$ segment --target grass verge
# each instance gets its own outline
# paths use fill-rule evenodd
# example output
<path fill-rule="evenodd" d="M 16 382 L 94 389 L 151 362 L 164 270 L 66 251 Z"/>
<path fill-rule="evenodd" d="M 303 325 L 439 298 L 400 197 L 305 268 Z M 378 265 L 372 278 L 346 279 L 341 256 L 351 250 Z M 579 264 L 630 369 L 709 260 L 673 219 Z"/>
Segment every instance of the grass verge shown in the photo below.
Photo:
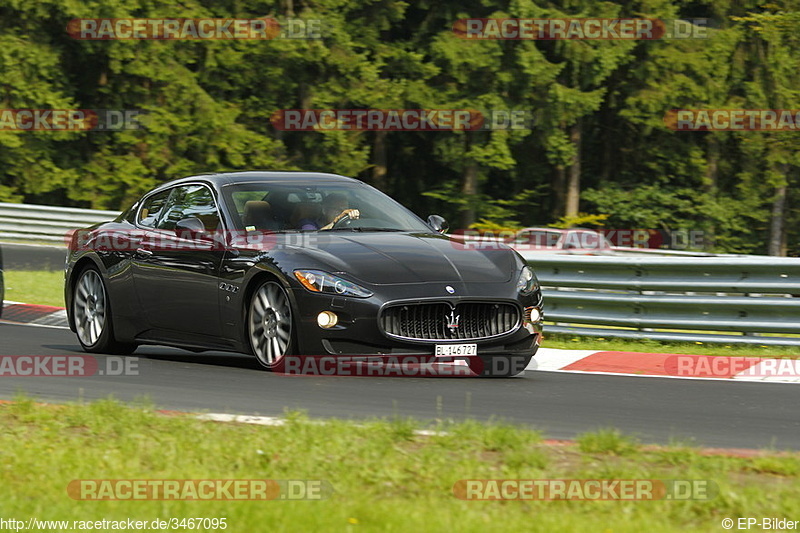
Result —
<path fill-rule="evenodd" d="M 5 284 L 5 300 L 34 304 L 57 306 L 65 306 L 63 293 L 64 289 L 64 271 L 38 271 L 4 270 Z"/>
<path fill-rule="evenodd" d="M 273 427 L 205 422 L 186 416 L 163 416 L 148 406 L 128 407 L 109 399 L 85 405 L 41 405 L 23 397 L 12 403 L 0 405 L 0 465 L 4 474 L 0 494 L 3 518 L 54 520 L 145 520 L 194 517 L 226 518 L 229 532 L 278 531 L 633 531 L 719 531 L 722 518 L 753 517 L 800 518 L 800 455 L 765 452 L 754 458 L 713 455 L 686 446 L 646 447 L 613 431 L 585 434 L 571 446 L 545 444 L 537 432 L 507 425 L 470 422 L 438 425 L 446 433 L 427 437 L 414 434 L 418 424 L 409 420 L 378 420 L 357 424 L 341 421 L 310 421 L 301 414 L 291 412 L 285 425 Z M 74 479 L 260 479 L 328 480 L 336 491 L 329 500 L 316 501 L 76 501 L 69 498 L 65 488 Z M 711 480 L 719 486 L 719 494 L 711 500 L 665 501 L 465 501 L 453 497 L 453 484 L 460 479 L 682 479 Z"/>
<path fill-rule="evenodd" d="M 800 346 L 772 346 L 693 342 L 694 343 L 649 340 L 637 340 L 617 339 L 606 337 L 585 337 L 572 335 L 550 334 L 546 332 L 542 346 L 546 348 L 636 352 L 708 355 L 800 358 Z"/>

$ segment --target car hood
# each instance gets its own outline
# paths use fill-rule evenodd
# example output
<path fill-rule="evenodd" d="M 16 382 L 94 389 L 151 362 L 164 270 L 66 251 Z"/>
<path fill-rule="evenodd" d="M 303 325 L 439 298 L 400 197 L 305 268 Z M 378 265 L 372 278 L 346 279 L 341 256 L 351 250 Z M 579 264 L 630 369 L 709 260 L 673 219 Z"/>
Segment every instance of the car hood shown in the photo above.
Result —
<path fill-rule="evenodd" d="M 302 248 L 304 252 L 325 265 L 329 271 L 345 273 L 371 284 L 385 284 L 435 282 L 509 282 L 513 276 L 516 262 L 514 252 L 502 245 L 483 250 L 467 248 L 461 240 L 454 240 L 442 235 L 403 233 L 331 233 L 323 232 L 316 234 L 316 242 Z"/>

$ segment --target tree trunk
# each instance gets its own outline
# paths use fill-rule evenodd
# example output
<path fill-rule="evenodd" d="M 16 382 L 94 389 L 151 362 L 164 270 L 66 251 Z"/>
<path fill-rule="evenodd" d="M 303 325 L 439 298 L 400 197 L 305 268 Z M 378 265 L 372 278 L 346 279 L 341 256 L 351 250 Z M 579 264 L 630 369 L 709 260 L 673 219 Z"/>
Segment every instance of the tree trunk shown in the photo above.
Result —
<path fill-rule="evenodd" d="M 468 202 L 461 212 L 461 228 L 468 229 L 476 220 L 476 216 L 474 204 L 474 199 L 478 191 L 478 164 L 472 159 L 468 159 L 465 164 L 462 182 L 462 195 Z M 472 135 L 468 132 L 464 134 L 465 142 L 464 151 L 465 155 L 469 153 L 472 141 Z"/>
<path fill-rule="evenodd" d="M 374 139 L 373 152 L 372 185 L 378 189 L 385 192 L 387 191 L 387 152 L 386 148 L 387 140 L 387 131 L 376 131 Z"/>
<path fill-rule="evenodd" d="M 776 187 L 772 208 L 769 240 L 768 255 L 773 256 L 785 256 L 786 252 L 784 244 L 784 232 L 786 208 L 786 201 L 787 185 Z"/>
<path fill-rule="evenodd" d="M 718 174 L 719 172 L 718 166 L 720 157 L 720 151 L 719 140 L 716 134 L 710 133 L 706 136 L 707 154 L 707 168 L 703 184 L 704 189 L 712 199 L 716 199 L 717 193 Z M 703 239 L 703 249 L 708 250 L 713 248 L 715 244 L 716 227 L 712 222 L 708 227 L 707 235 Z"/>
<path fill-rule="evenodd" d="M 610 177 L 618 175 L 619 162 L 622 155 L 619 145 L 613 142 L 613 136 L 609 135 L 604 135 L 601 142 L 602 146 L 602 159 L 599 179 L 601 187 L 613 179 Z M 615 119 L 611 118 L 607 123 L 610 124 Z"/>
<path fill-rule="evenodd" d="M 571 217 L 577 216 L 579 212 L 580 188 L 581 166 L 581 127 L 580 120 L 570 127 L 570 140 L 575 147 L 576 153 L 567 175 L 565 213 L 566 216 Z"/>
<path fill-rule="evenodd" d="M 707 137 L 706 141 L 707 147 L 707 168 L 705 178 L 704 187 L 708 192 L 712 192 L 716 190 L 718 179 L 718 166 L 720 154 L 719 141 L 716 135 L 711 132 Z"/>
<path fill-rule="evenodd" d="M 461 225 L 463 229 L 466 229 L 476 222 L 476 214 L 475 209 L 472 203 L 477 193 L 478 169 L 478 165 L 474 160 L 470 160 L 467 164 L 464 171 L 462 193 L 469 203 L 465 207 L 462 211 L 462 216 Z"/>
<path fill-rule="evenodd" d="M 624 154 L 624 142 L 620 143 L 620 136 L 622 132 L 617 130 L 618 126 L 601 135 L 600 143 L 602 151 L 601 167 L 599 170 L 599 185 L 601 188 L 610 182 L 614 181 L 616 176 L 620 175 L 620 169 L 624 166 L 623 162 Z M 601 110 L 601 124 L 618 124 L 617 119 L 618 99 L 614 91 L 607 92 L 607 98 Z M 619 86 L 618 76 L 615 72 L 608 80 L 615 79 L 614 84 Z M 596 130 L 596 124 L 595 129 L 590 132 L 590 137 L 594 138 Z"/>
<path fill-rule="evenodd" d="M 308 83 L 304 82 L 300 82 L 299 87 L 299 91 L 300 109 L 307 110 L 311 109 L 312 104 L 313 100 L 313 96 L 311 88 Z"/>
<path fill-rule="evenodd" d="M 555 169 L 552 180 L 553 198 L 551 214 L 553 219 L 558 219 L 565 215 L 565 203 L 566 195 L 565 191 L 566 187 L 566 175 L 565 168 L 559 164 Z"/>

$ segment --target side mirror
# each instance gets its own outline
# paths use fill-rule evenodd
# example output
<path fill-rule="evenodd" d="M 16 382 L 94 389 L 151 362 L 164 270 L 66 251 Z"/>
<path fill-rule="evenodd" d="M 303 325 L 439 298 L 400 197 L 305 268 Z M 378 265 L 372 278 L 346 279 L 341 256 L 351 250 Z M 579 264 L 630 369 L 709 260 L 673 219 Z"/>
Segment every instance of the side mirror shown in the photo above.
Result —
<path fill-rule="evenodd" d="M 206 230 L 204 223 L 199 218 L 192 216 L 179 220 L 175 226 L 176 235 L 179 237 L 193 239 L 202 238 L 206 238 L 205 234 Z"/>
<path fill-rule="evenodd" d="M 438 215 L 430 215 L 427 219 L 427 224 L 435 231 L 442 234 L 446 233 L 449 229 L 449 225 L 446 220 L 442 217 Z"/>

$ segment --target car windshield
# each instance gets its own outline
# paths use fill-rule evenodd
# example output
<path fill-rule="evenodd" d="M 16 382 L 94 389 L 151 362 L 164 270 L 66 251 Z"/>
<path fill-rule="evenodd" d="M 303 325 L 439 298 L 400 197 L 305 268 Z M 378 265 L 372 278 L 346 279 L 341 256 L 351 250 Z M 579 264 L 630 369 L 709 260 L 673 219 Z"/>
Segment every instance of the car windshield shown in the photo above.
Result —
<path fill-rule="evenodd" d="M 248 182 L 227 185 L 223 189 L 224 199 L 234 217 L 234 223 L 239 230 L 254 231 L 388 231 L 433 232 L 426 224 L 409 210 L 376 189 L 360 183 L 323 182 L 308 185 L 280 182 Z"/>

